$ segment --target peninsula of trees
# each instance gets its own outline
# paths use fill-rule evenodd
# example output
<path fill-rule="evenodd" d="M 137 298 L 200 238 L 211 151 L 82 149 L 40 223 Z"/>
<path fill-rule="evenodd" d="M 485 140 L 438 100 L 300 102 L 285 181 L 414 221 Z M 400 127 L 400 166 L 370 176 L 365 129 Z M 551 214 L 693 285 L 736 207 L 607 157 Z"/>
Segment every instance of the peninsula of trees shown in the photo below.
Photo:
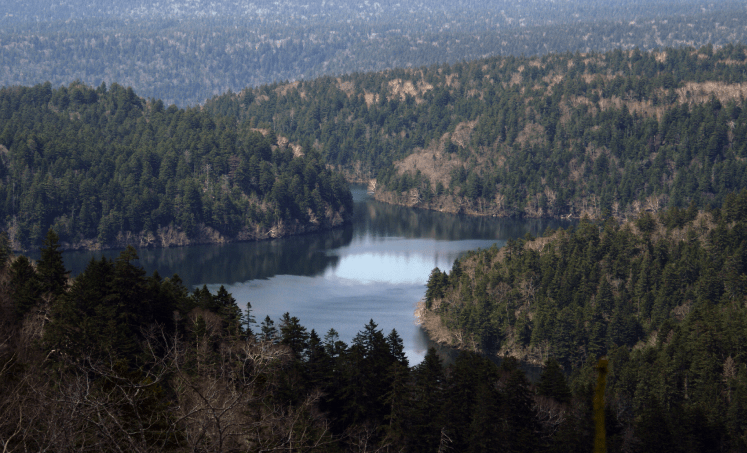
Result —
<path fill-rule="evenodd" d="M 304 149 L 277 138 L 272 131 L 237 126 L 234 120 L 210 115 L 197 109 L 166 108 L 160 100 L 143 100 L 130 89 L 116 85 L 93 88 L 77 83 L 54 90 L 49 83 L 32 87 L 13 87 L 0 90 L 0 219 L 14 249 L 38 248 L 49 227 L 57 232 L 65 248 L 123 247 L 130 244 L 140 247 L 180 245 L 270 238 L 333 227 L 347 221 L 352 213 L 352 197 L 343 176 L 327 169 L 319 153 L 310 147 Z"/>
<path fill-rule="evenodd" d="M 742 347 L 747 336 L 747 191 L 728 195 L 722 208 L 707 212 L 674 208 L 656 216 L 647 212 L 621 225 L 611 219 L 601 222 L 583 221 L 573 229 L 547 232 L 544 237 L 510 241 L 505 247 L 475 251 L 456 261 L 449 274 L 434 268 L 428 283 L 426 297 L 419 312 L 423 323 L 435 339 L 464 349 L 479 350 L 541 364 L 551 356 L 570 373 L 593 373 L 591 366 L 602 356 L 609 357 L 612 372 L 608 380 L 607 398 L 623 432 L 627 426 L 652 435 L 658 430 L 662 445 L 681 445 L 684 451 L 698 451 L 695 445 L 732 445 L 728 451 L 742 451 L 747 430 L 747 358 Z"/>

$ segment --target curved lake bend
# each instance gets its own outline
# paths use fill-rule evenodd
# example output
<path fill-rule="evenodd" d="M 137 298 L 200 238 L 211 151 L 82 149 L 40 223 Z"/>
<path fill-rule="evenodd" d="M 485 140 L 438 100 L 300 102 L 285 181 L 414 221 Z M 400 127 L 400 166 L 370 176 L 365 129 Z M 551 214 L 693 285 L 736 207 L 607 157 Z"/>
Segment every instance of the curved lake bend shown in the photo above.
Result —
<path fill-rule="evenodd" d="M 411 365 L 420 362 L 428 347 L 428 338 L 414 322 L 415 304 L 423 297 L 428 276 L 433 268 L 450 269 L 454 260 L 469 250 L 489 247 L 496 242 L 501 247 L 507 239 L 522 237 L 528 232 L 538 236 L 547 228 L 569 225 L 551 220 L 519 220 L 467 217 L 377 203 L 367 195 L 364 187 L 354 186 L 355 213 L 352 224 L 332 231 L 269 241 L 139 250 L 140 263 L 150 274 L 156 269 L 161 276 L 179 275 L 188 287 L 207 285 L 213 292 L 223 284 L 242 307 L 251 302 L 252 313 L 259 323 L 268 314 L 275 322 L 285 311 L 297 317 L 310 332 L 313 327 L 322 337 L 331 327 L 338 331 L 341 340 L 349 343 L 371 318 L 388 334 L 394 327 L 403 339 Z M 76 275 L 84 269 L 91 257 L 117 257 L 119 250 L 93 252 L 64 252 L 65 265 Z"/>

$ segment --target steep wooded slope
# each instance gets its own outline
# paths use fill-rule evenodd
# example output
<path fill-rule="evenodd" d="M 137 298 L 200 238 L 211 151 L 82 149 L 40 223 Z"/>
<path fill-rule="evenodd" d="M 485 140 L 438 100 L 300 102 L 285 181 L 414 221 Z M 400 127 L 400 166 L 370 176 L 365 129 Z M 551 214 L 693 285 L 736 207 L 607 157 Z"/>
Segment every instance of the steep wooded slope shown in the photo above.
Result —
<path fill-rule="evenodd" d="M 449 274 L 435 269 L 429 279 L 423 314 L 438 314 L 448 332 L 444 338 L 461 346 L 523 354 L 536 361 L 551 354 L 567 366 L 580 366 L 589 355 L 601 356 L 618 346 L 632 346 L 656 337 L 656 331 L 669 329 L 695 311 L 709 307 L 733 307 L 742 309 L 747 296 L 747 263 L 744 252 L 747 245 L 747 191 L 728 195 L 723 209 L 707 213 L 690 208 L 686 210 L 671 209 L 655 217 L 646 211 L 638 219 L 620 225 L 611 219 L 599 224 L 584 220 L 574 228 L 547 233 L 545 237 L 511 241 L 504 247 L 475 251 L 456 261 Z"/>
<path fill-rule="evenodd" d="M 594 378 L 597 359 L 607 355 L 611 369 L 605 398 L 615 422 L 607 426 L 609 444 L 633 446 L 639 442 L 650 446 L 639 451 L 675 449 L 695 451 L 720 445 L 730 451 L 743 451 L 746 428 L 744 413 L 747 409 L 747 356 L 743 350 L 747 331 L 747 190 L 727 196 L 723 208 L 709 212 L 673 209 L 655 217 L 647 212 L 634 221 L 620 225 L 612 219 L 598 224 L 583 219 L 576 228 L 549 233 L 544 237 L 510 241 L 506 247 L 476 251 L 457 261 L 449 274 L 433 269 L 419 314 L 426 328 L 439 340 L 464 349 L 477 349 L 539 363 L 555 357 L 580 382 Z"/>

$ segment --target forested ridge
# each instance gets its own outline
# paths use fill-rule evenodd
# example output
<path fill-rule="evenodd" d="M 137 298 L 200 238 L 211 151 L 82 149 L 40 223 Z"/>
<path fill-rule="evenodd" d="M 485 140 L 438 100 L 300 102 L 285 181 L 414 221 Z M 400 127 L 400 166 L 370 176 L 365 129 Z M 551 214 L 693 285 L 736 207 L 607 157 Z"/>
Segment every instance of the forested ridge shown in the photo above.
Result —
<path fill-rule="evenodd" d="M 497 57 L 456 64 L 319 78 L 313 81 L 269 85 L 213 98 L 204 108 L 215 114 L 237 117 L 247 124 L 270 127 L 294 141 L 316 147 L 327 162 L 338 166 L 352 179 L 375 180 L 378 199 L 437 210 L 499 216 L 597 217 L 608 212 L 620 218 L 647 208 L 656 211 L 672 205 L 685 209 L 691 203 L 704 208 L 720 205 L 728 193 L 746 187 L 744 156 L 747 151 L 747 117 L 745 111 L 747 47 L 732 44 L 721 47 L 671 48 L 648 52 L 616 50 L 604 53 L 546 55 L 542 57 Z"/>
<path fill-rule="evenodd" d="M 93 258 L 83 273 L 71 280 L 65 270 L 56 233 L 48 231 L 38 262 L 10 254 L 6 235 L 0 236 L 0 443 L 5 451 L 266 451 L 279 450 L 321 452 L 385 451 L 431 452 L 446 449 L 469 452 L 524 452 L 591 451 L 594 443 L 593 392 L 595 379 L 592 356 L 567 379 L 558 361 L 548 358 L 538 381 L 530 383 L 515 358 L 505 357 L 499 366 L 477 353 L 464 351 L 446 367 L 433 348 L 421 363 L 411 367 L 403 352 L 402 340 L 394 329 L 388 335 L 371 319 L 348 345 L 331 328 L 323 337 L 290 314 L 256 323 L 250 304 L 244 312 L 223 286 L 214 294 L 204 287 L 188 291 L 177 276 L 147 275 L 137 263 L 137 252 L 130 246 L 115 260 Z M 746 369 L 738 340 L 744 336 L 743 308 L 733 304 L 716 309 L 697 306 L 683 322 L 661 329 L 659 339 L 630 353 L 625 347 L 610 350 L 610 374 L 605 406 L 608 451 L 745 451 Z"/>
<path fill-rule="evenodd" d="M 96 248 L 132 244 L 139 246 L 166 246 L 269 238 L 332 227 L 346 221 L 352 213 L 352 197 L 343 176 L 327 169 L 317 151 L 288 144 L 287 140 L 278 140 L 274 133 L 237 125 L 234 120 L 212 116 L 195 109 L 166 108 L 161 100 L 141 99 L 132 89 L 116 85 L 91 88 L 76 82 L 54 90 L 49 83 L 32 87 L 15 87 L 0 89 L 0 218 L 14 249 L 37 248 L 51 226 L 66 247 Z"/>
<path fill-rule="evenodd" d="M 609 358 L 612 370 L 608 382 L 607 397 L 611 408 L 621 423 L 650 434 L 658 430 L 661 442 L 672 451 L 690 451 L 700 442 L 712 450 L 717 445 L 745 448 L 747 393 L 747 357 L 744 353 L 747 321 L 747 190 L 728 195 L 722 208 L 710 212 L 673 208 L 655 216 L 648 212 L 622 225 L 612 219 L 594 222 L 585 219 L 573 229 L 547 232 L 543 237 L 509 241 L 506 247 L 475 251 L 456 261 L 449 273 L 434 269 L 428 282 L 426 296 L 420 311 L 421 320 L 435 339 L 457 346 L 542 364 L 550 356 L 571 373 L 592 373 L 590 365 L 603 355 Z M 700 440 L 687 433 L 694 423 L 701 424 Z"/>

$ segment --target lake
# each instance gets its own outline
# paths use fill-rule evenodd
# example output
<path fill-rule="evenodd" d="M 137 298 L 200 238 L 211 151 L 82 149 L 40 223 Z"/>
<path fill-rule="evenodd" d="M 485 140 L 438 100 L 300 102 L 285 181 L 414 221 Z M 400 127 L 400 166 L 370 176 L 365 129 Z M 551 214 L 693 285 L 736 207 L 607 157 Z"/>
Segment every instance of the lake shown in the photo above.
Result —
<path fill-rule="evenodd" d="M 371 318 L 387 335 L 394 328 L 403 339 L 410 365 L 419 364 L 428 349 L 429 339 L 415 323 L 414 314 L 416 303 L 424 296 L 427 279 L 434 266 L 448 271 L 456 258 L 473 249 L 504 245 L 507 239 L 522 237 L 528 232 L 536 236 L 547 229 L 569 225 L 555 220 L 522 220 L 469 217 L 390 205 L 374 201 L 362 186 L 352 186 L 356 211 L 351 224 L 331 231 L 268 241 L 139 250 L 140 263 L 149 274 L 156 270 L 164 277 L 178 274 L 189 288 L 205 285 L 214 292 L 223 284 L 243 308 L 250 302 L 252 314 L 259 323 L 268 315 L 275 321 L 285 312 L 297 317 L 308 330 L 315 329 L 321 338 L 332 327 L 338 332 L 341 340 L 349 343 Z M 67 268 L 75 275 L 83 270 L 92 257 L 117 257 L 119 250 L 94 252 L 67 252 L 63 254 Z"/>

